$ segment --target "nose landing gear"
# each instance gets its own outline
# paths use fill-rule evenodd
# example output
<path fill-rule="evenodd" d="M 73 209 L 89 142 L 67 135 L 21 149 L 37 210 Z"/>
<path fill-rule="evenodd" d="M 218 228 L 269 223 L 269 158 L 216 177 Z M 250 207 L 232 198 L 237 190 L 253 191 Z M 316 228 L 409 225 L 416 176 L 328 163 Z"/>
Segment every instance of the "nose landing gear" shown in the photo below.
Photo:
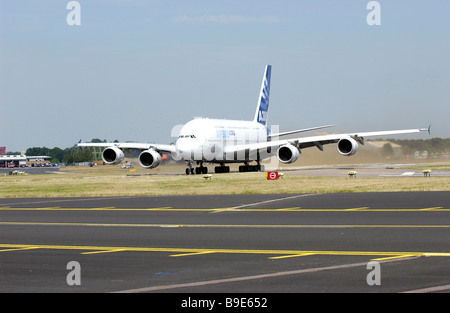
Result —
<path fill-rule="evenodd" d="M 195 167 L 195 170 L 192 166 L 192 161 L 188 161 L 188 168 L 186 168 L 186 175 L 192 174 L 190 175 L 199 174 L 207 174 L 208 172 L 208 168 L 203 166 L 203 163 L 201 162 L 199 162 L 200 167 Z"/>

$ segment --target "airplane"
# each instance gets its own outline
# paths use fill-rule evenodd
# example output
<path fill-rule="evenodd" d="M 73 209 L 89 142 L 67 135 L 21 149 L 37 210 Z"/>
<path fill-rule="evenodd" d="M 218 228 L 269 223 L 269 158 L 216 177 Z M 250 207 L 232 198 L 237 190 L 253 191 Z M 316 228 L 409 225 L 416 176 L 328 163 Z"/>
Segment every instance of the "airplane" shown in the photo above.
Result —
<path fill-rule="evenodd" d="M 219 119 L 197 118 L 186 123 L 181 129 L 175 144 L 123 143 L 78 143 L 78 147 L 104 147 L 102 158 L 106 164 L 118 164 L 122 162 L 125 156 L 124 151 L 139 150 L 140 154 L 138 158 L 140 166 L 149 169 L 155 168 L 161 164 L 163 154 L 170 153 L 175 160 L 183 160 L 187 162 L 186 174 L 208 174 L 208 169 L 203 163 L 218 164 L 215 168 L 215 173 L 230 173 L 230 167 L 226 164 L 235 163 L 243 163 L 239 168 L 239 172 L 251 172 L 264 170 L 260 162 L 275 155 L 281 163 L 286 164 L 293 163 L 298 159 L 302 149 L 316 147 L 323 152 L 323 145 L 337 143 L 337 151 L 344 156 L 351 156 L 358 152 L 359 143 L 363 145 L 366 137 L 414 133 L 426 131 L 430 132 L 430 128 L 382 131 L 319 135 L 286 139 L 279 139 L 285 136 L 330 127 L 334 125 L 327 125 L 279 133 L 272 133 L 267 125 L 269 104 L 271 73 L 272 65 L 266 65 L 255 114 L 253 120 L 249 121 Z M 194 172 L 193 163 L 197 165 Z M 249 164 L 256 161 L 256 165 Z"/>

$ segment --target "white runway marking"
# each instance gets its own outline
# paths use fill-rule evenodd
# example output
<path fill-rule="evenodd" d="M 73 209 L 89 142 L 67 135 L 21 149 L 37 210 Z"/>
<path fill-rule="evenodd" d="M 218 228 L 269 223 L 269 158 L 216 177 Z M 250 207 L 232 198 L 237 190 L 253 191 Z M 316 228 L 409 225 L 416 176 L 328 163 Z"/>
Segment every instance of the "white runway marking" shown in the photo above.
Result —
<path fill-rule="evenodd" d="M 271 278 L 293 275 L 297 275 L 301 274 L 321 272 L 322 271 L 343 269 L 361 267 L 366 267 L 368 262 L 362 262 L 360 263 L 355 263 L 332 266 L 305 269 L 281 272 L 272 273 L 256 275 L 244 276 L 232 278 L 221 279 L 186 283 L 161 286 L 146 287 L 142 288 L 125 290 L 116 292 L 114 293 L 133 293 L 148 292 L 166 290 L 172 289 L 194 287 L 199 287 L 203 286 L 237 282 L 252 280 Z M 402 258 L 391 260 L 381 261 L 378 263 L 383 263 L 403 261 L 413 259 L 418 257 L 409 257 L 407 258 Z"/>
<path fill-rule="evenodd" d="M 268 200 L 253 203 L 235 206 L 236 207 L 225 208 L 222 210 L 214 210 L 213 212 L 209 212 L 213 214 L 218 213 L 230 211 L 238 211 L 243 208 L 271 203 L 286 200 L 299 198 L 306 197 L 321 195 L 322 194 L 303 194 L 299 195 L 291 196 L 286 197 Z"/>

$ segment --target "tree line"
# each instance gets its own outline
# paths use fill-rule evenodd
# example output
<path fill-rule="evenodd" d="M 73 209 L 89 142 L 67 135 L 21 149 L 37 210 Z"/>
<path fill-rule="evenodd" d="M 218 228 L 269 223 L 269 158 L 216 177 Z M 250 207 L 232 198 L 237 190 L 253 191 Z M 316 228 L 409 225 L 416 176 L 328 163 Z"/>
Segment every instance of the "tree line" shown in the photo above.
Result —
<path fill-rule="evenodd" d="M 25 151 L 25 155 L 32 156 L 47 156 L 51 157 L 51 163 L 65 163 L 67 164 L 85 162 L 90 162 L 95 161 L 101 159 L 101 148 L 80 148 L 75 145 L 68 148 L 62 149 L 58 147 L 51 148 L 43 147 L 35 147 L 29 148 Z M 94 138 L 89 142 L 94 143 L 105 143 L 108 141 L 106 139 L 102 140 Z M 8 154 L 16 155 L 20 155 L 20 152 L 8 152 Z M 118 142 L 117 140 L 112 142 Z"/>

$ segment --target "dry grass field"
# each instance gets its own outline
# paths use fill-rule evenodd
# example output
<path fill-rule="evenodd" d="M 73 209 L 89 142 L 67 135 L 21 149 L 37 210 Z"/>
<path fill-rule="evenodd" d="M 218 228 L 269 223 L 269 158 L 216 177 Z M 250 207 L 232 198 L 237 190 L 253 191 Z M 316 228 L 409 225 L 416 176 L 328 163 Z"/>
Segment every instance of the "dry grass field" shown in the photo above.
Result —
<path fill-rule="evenodd" d="M 118 166 L 70 167 L 63 168 L 56 174 L 12 176 L 0 176 L 0 198 L 21 197 L 82 197 L 115 196 L 164 195 L 234 194 L 291 193 L 324 193 L 347 192 L 445 191 L 450 191 L 450 177 L 359 177 L 355 178 L 343 177 L 305 177 L 298 174 L 294 175 L 288 171 L 284 171 L 284 177 L 274 181 L 267 181 L 265 172 L 250 173 L 212 174 L 212 180 L 207 180 L 201 175 L 193 175 L 175 174 L 184 172 L 184 166 L 162 166 L 154 170 L 149 171 L 138 167 L 133 171 L 122 169 Z"/>

